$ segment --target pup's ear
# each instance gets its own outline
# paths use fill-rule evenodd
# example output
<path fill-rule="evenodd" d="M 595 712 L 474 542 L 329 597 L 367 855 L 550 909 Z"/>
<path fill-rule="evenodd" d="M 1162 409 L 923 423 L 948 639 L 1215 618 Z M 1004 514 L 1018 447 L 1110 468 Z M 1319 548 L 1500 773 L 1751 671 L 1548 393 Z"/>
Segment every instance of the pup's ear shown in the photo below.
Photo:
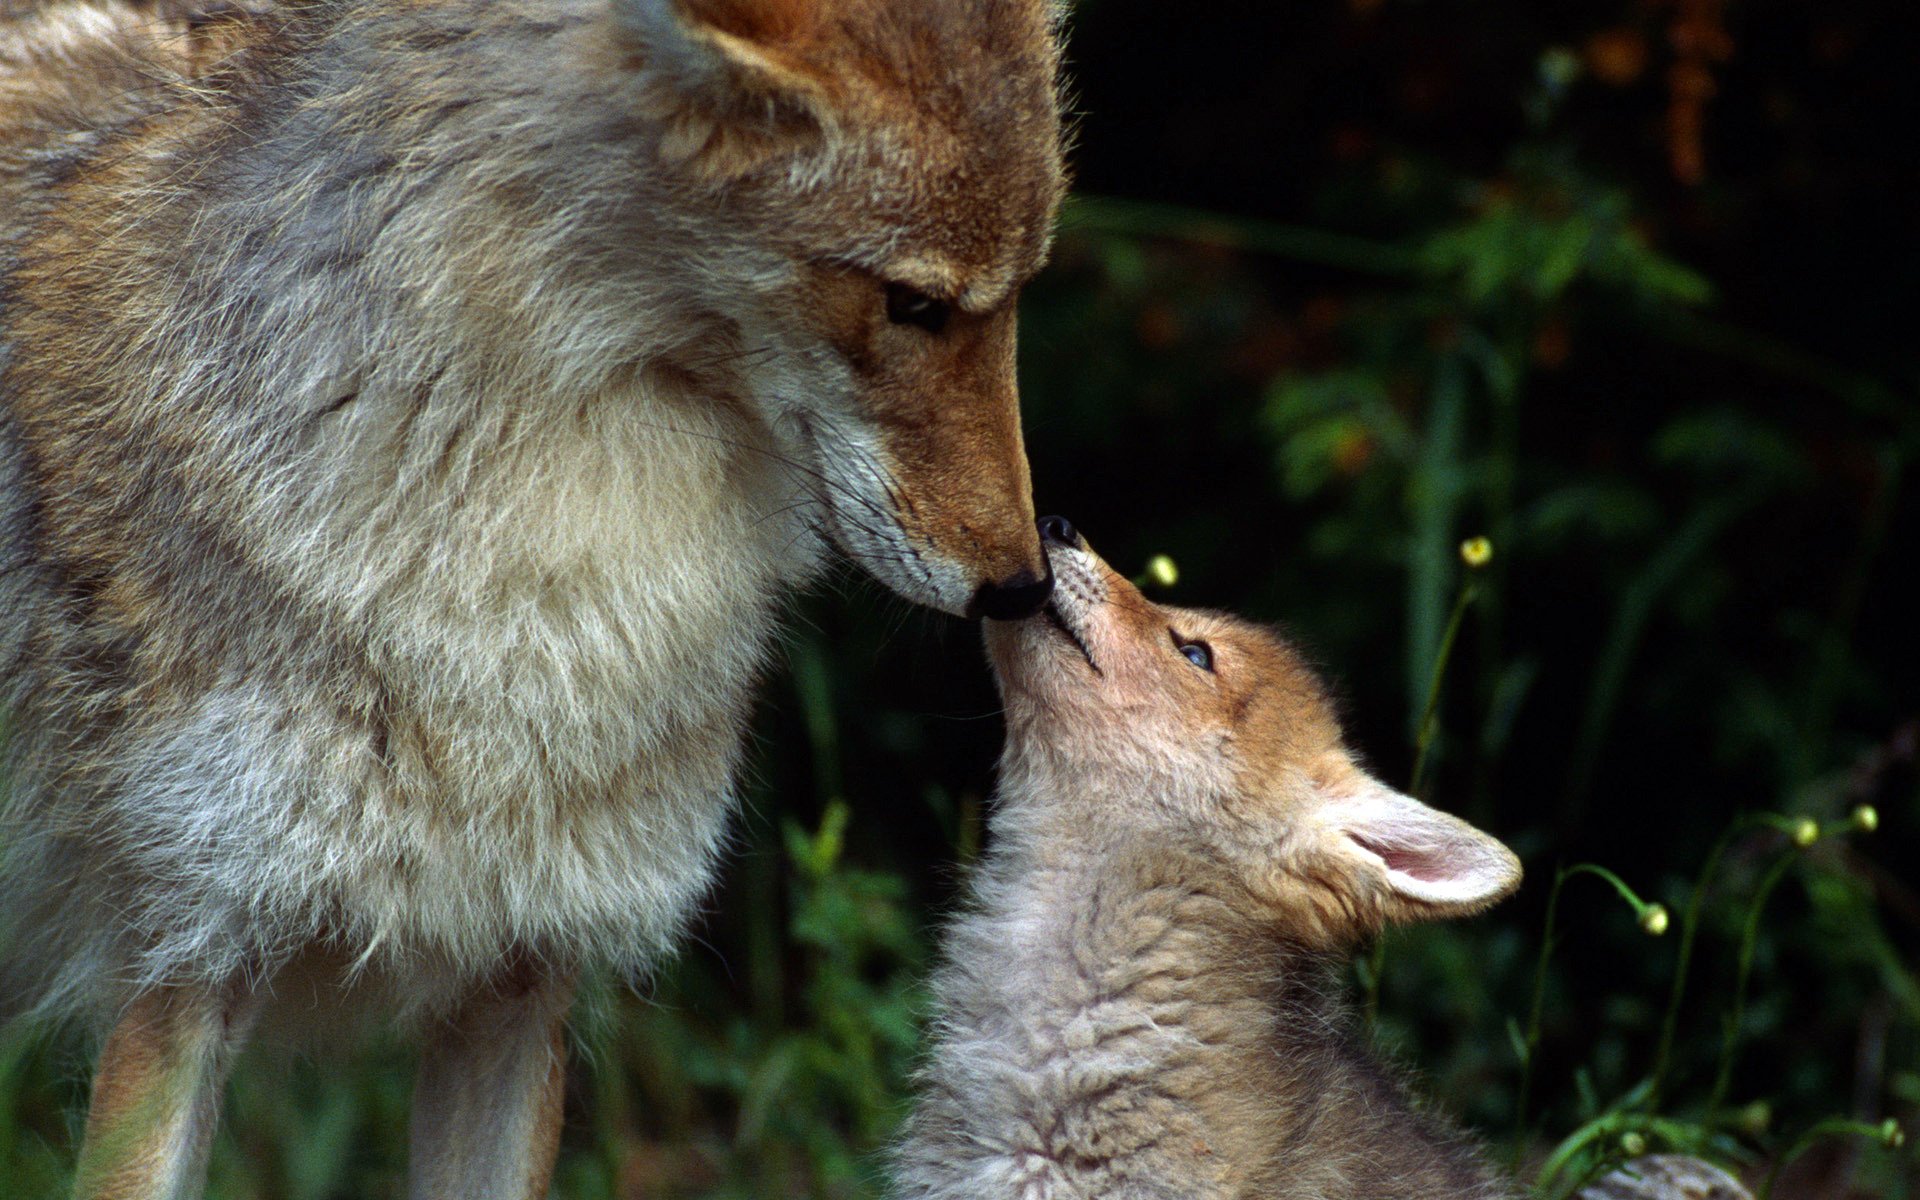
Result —
<path fill-rule="evenodd" d="M 1407 921 L 1458 916 L 1476 912 L 1511 894 L 1519 885 L 1522 870 L 1518 859 L 1504 844 L 1457 818 L 1435 810 L 1356 771 L 1325 797 L 1321 815 L 1325 835 L 1333 841 L 1328 849 L 1352 876 L 1358 893 L 1378 897 L 1380 914 L 1389 920 Z"/>
<path fill-rule="evenodd" d="M 661 123 L 659 151 L 664 159 L 713 180 L 737 176 L 777 156 L 798 151 L 820 137 L 829 120 L 826 79 L 804 62 L 796 49 L 806 41 L 822 0 L 611 0 L 620 23 L 636 42 L 646 115 Z"/>

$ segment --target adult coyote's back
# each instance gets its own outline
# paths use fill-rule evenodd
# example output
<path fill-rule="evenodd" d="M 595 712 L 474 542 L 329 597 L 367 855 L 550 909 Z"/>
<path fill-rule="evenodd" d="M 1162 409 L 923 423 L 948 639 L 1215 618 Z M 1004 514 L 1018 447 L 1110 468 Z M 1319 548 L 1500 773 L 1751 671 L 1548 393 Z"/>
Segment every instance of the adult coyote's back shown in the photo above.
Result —
<path fill-rule="evenodd" d="M 6 901 L 16 960 L 12 1000 L 111 1019 L 82 1161 L 82 1192 L 141 1196 L 193 1191 L 227 1055 L 262 1009 L 316 1020 L 372 997 L 433 1020 L 414 1126 L 416 1193 L 469 1197 L 543 1190 L 559 1099 L 555 1034 L 577 966 L 641 967 L 663 951 L 706 882 L 724 829 L 749 696 L 781 598 L 835 544 L 904 596 L 950 611 L 1014 616 L 1043 602 L 1050 584 L 1033 525 L 1013 387 L 1013 296 L 1042 260 L 1060 190 L 1054 16 L 1045 0 L 322 0 L 294 5 L 0 2 L 0 660 L 8 712 Z"/>

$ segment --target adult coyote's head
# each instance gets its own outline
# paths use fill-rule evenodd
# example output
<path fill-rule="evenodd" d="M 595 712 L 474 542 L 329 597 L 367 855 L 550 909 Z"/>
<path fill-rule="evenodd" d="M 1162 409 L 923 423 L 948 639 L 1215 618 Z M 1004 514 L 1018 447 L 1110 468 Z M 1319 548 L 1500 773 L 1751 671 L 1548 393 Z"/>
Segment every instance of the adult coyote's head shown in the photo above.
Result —
<path fill-rule="evenodd" d="M 1042 266 L 1063 184 L 1055 9 L 1053 0 L 616 0 L 655 157 L 698 267 L 689 276 L 702 304 L 725 319 L 739 344 L 733 364 L 745 397 L 810 481 L 824 533 L 903 596 L 949 611 L 1018 617 L 1044 603 L 1052 583 L 1035 531 L 1015 381 L 1015 302 L 1020 286 Z"/>

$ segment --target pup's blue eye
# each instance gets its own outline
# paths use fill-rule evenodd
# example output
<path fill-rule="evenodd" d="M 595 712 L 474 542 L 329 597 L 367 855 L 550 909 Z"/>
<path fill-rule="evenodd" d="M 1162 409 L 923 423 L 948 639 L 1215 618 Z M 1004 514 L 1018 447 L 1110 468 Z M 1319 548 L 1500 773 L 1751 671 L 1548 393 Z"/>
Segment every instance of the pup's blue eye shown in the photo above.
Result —
<path fill-rule="evenodd" d="M 931 333 L 941 333 L 951 312 L 948 304 L 902 284 L 888 284 L 886 289 L 887 315 L 892 324 L 912 325 Z"/>
<path fill-rule="evenodd" d="M 1199 668 L 1210 672 L 1214 671 L 1212 650 L 1205 641 L 1184 639 L 1175 631 L 1169 630 L 1174 646 L 1190 663 Z"/>

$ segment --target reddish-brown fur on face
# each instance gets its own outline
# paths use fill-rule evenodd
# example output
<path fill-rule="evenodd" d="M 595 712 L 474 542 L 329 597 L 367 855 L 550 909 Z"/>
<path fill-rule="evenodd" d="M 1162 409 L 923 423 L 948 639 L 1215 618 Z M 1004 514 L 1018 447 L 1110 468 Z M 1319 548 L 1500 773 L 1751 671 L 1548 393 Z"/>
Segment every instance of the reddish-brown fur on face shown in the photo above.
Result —
<path fill-rule="evenodd" d="M 640 68 L 669 133 L 661 146 L 673 169 L 714 189 L 715 201 L 778 238 L 801 268 L 791 306 L 841 354 L 862 431 L 855 439 L 822 415 L 813 431 L 825 445 L 863 457 L 886 492 L 859 511 L 839 513 L 837 541 L 914 598 L 959 611 L 980 587 L 1043 578 L 1019 424 L 1013 356 L 1017 290 L 1043 265 L 1063 187 L 1054 10 L 1040 0 L 924 0 L 920 2 L 687 0 L 676 10 L 693 31 L 694 44 L 675 46 L 669 29 L 641 28 Z M 943 306 L 951 317 L 936 330 L 887 322 L 888 286 L 908 290 Z M 867 537 L 876 519 L 904 534 Z M 862 481 L 834 479 L 841 495 Z M 630 0 L 653 9 L 669 0 Z"/>
<path fill-rule="evenodd" d="M 897 1158 L 903 1195 L 928 1200 L 1005 1196 L 1266 1198 L 1270 1200 L 1501 1200 L 1510 1193 L 1439 1125 L 1412 1112 L 1396 1084 L 1344 1035 L 1337 988 L 1328 986 L 1341 953 L 1385 922 L 1458 915 L 1492 902 L 1518 883 L 1518 865 L 1498 842 L 1367 777 L 1346 749 L 1320 681 L 1282 637 L 1224 614 L 1153 604 L 1052 519 L 1044 524 L 1057 583 L 1052 608 L 1024 622 L 988 623 L 987 641 L 1006 704 L 1008 735 L 987 854 L 971 873 L 972 899 L 943 938 L 944 966 L 929 988 L 939 1009 L 920 1104 Z"/>
<path fill-rule="evenodd" d="M 872 422 L 887 450 L 903 523 L 929 543 L 972 562 L 988 582 L 1027 573 L 1036 580 L 1047 573 L 1036 536 L 1015 379 L 1015 315 L 1010 302 L 981 315 L 956 309 L 938 334 L 887 320 L 883 285 L 877 277 L 859 269 L 821 267 L 811 271 L 811 289 L 802 309 L 847 361 L 862 400 L 863 415 Z"/>
<path fill-rule="evenodd" d="M 1322 948 L 1340 948 L 1370 936 L 1386 922 L 1462 915 L 1483 908 L 1518 886 L 1519 864 L 1497 841 L 1380 783 L 1364 771 L 1347 748 L 1323 684 L 1292 647 L 1272 631 L 1226 614 L 1156 605 L 1100 559 L 1080 549 L 1053 546 L 1056 591 L 1049 612 L 1013 626 L 988 628 L 988 644 L 1007 704 L 1009 745 L 1002 790 L 1029 808 L 1054 839 L 1069 843 L 1088 828 L 1116 828 L 1198 857 L 1203 875 L 1219 871 L 1294 940 Z"/>
<path fill-rule="evenodd" d="M 1231 750 L 1238 783 L 1247 792 L 1265 791 L 1264 783 L 1344 751 L 1339 723 L 1323 683 L 1292 646 L 1268 629 L 1220 612 L 1160 606 L 1097 556 L 1055 553 L 1059 577 L 1056 594 L 1057 619 L 1036 618 L 1015 631 L 989 628 L 988 641 L 1010 702 L 1050 725 L 1065 742 L 1087 736 L 1083 722 L 1116 736 L 1129 728 L 1144 728 L 1151 737 L 1168 737 L 1175 728 L 1193 739 L 1217 739 Z M 1213 670 L 1200 670 L 1183 654 L 1181 643 L 1202 643 L 1212 655 Z"/>

